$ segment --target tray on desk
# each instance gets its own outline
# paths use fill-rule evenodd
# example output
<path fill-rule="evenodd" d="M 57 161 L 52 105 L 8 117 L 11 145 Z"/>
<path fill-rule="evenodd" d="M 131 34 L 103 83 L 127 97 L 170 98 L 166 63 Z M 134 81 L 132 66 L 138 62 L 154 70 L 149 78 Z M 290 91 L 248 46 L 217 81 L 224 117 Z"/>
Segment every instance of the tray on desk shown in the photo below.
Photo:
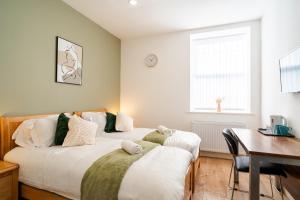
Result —
<path fill-rule="evenodd" d="M 259 132 L 264 135 L 269 136 L 285 137 L 296 137 L 294 135 L 290 134 L 284 135 L 280 135 L 272 132 L 272 130 L 268 129 L 258 129 L 258 133 Z"/>

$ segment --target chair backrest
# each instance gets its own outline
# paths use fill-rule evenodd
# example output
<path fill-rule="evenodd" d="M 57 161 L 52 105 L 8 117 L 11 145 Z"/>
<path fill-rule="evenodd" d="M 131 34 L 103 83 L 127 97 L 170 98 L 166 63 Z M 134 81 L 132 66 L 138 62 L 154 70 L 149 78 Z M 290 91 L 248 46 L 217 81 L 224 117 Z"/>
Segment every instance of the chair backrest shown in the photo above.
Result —
<path fill-rule="evenodd" d="M 222 132 L 226 142 L 229 150 L 232 155 L 236 156 L 238 153 L 238 149 L 237 144 L 230 129 L 224 129 L 223 132 Z"/>

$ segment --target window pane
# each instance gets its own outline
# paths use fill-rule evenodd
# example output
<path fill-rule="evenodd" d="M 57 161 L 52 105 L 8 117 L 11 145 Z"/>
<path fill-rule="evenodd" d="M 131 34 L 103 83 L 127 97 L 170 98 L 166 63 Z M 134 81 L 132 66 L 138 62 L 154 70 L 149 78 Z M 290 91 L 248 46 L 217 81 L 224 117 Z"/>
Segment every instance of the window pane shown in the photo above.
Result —
<path fill-rule="evenodd" d="M 223 100 L 221 105 L 223 110 L 250 111 L 250 89 L 249 85 L 250 75 L 250 27 L 243 29 L 237 29 L 237 31 L 229 30 L 230 34 L 220 35 L 216 36 L 216 32 L 214 32 L 214 37 L 209 37 L 209 34 L 205 33 L 206 37 L 196 37 L 194 35 L 191 41 L 191 110 L 216 110 L 216 98 L 222 98 Z"/>

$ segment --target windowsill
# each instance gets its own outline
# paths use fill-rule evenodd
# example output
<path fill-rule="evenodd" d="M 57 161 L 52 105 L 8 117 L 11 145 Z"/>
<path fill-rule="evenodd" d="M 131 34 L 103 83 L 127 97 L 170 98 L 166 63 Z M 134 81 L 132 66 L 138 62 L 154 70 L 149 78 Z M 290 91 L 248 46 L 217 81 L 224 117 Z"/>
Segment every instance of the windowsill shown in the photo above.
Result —
<path fill-rule="evenodd" d="M 207 110 L 201 110 L 197 111 L 188 111 L 188 113 L 197 114 L 211 114 L 226 115 L 255 115 L 255 113 L 248 112 L 244 112 L 230 111 L 224 111 L 220 112 Z"/>

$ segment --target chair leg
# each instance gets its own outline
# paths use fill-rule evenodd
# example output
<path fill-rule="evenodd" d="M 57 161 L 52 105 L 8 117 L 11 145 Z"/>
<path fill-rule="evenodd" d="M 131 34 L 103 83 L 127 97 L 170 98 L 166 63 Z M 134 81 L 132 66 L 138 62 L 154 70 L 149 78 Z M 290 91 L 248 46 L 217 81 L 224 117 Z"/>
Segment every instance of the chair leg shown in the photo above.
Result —
<path fill-rule="evenodd" d="M 231 179 L 233 168 L 234 163 L 232 162 L 230 173 L 230 175 L 228 183 L 228 187 L 231 188 L 230 185 Z"/>
<path fill-rule="evenodd" d="M 281 192 L 280 190 L 281 194 L 281 199 L 284 200 L 283 195 L 283 189 L 282 185 L 281 176 L 279 176 L 280 184 L 280 188 Z"/>
<path fill-rule="evenodd" d="M 271 190 L 272 197 L 271 195 L 272 199 L 274 198 L 273 191 L 272 182 L 272 178 L 270 174 L 269 177 L 269 178 Z"/>
<path fill-rule="evenodd" d="M 235 183 L 233 183 L 232 193 L 231 196 L 231 200 L 233 200 L 234 193 L 235 189 Z"/>
<path fill-rule="evenodd" d="M 232 190 L 231 199 L 232 200 L 234 196 L 234 191 L 236 190 L 242 192 L 248 193 L 248 191 L 240 190 L 236 188 L 235 187 L 235 182 L 233 183 L 233 187 L 231 188 L 230 186 L 230 182 L 232 173 L 233 165 L 232 166 L 230 174 L 229 181 L 229 183 L 228 184 L 230 189 L 233 189 Z M 274 199 L 274 196 L 272 184 L 272 180 L 271 175 L 269 175 L 270 187 L 272 196 L 271 197 L 267 195 L 263 194 L 261 194 L 259 195 L 265 197 L 269 198 Z M 281 175 L 280 178 L 280 185 L 281 195 L 281 199 L 284 200 L 283 197 L 283 189 L 281 179 Z"/>

